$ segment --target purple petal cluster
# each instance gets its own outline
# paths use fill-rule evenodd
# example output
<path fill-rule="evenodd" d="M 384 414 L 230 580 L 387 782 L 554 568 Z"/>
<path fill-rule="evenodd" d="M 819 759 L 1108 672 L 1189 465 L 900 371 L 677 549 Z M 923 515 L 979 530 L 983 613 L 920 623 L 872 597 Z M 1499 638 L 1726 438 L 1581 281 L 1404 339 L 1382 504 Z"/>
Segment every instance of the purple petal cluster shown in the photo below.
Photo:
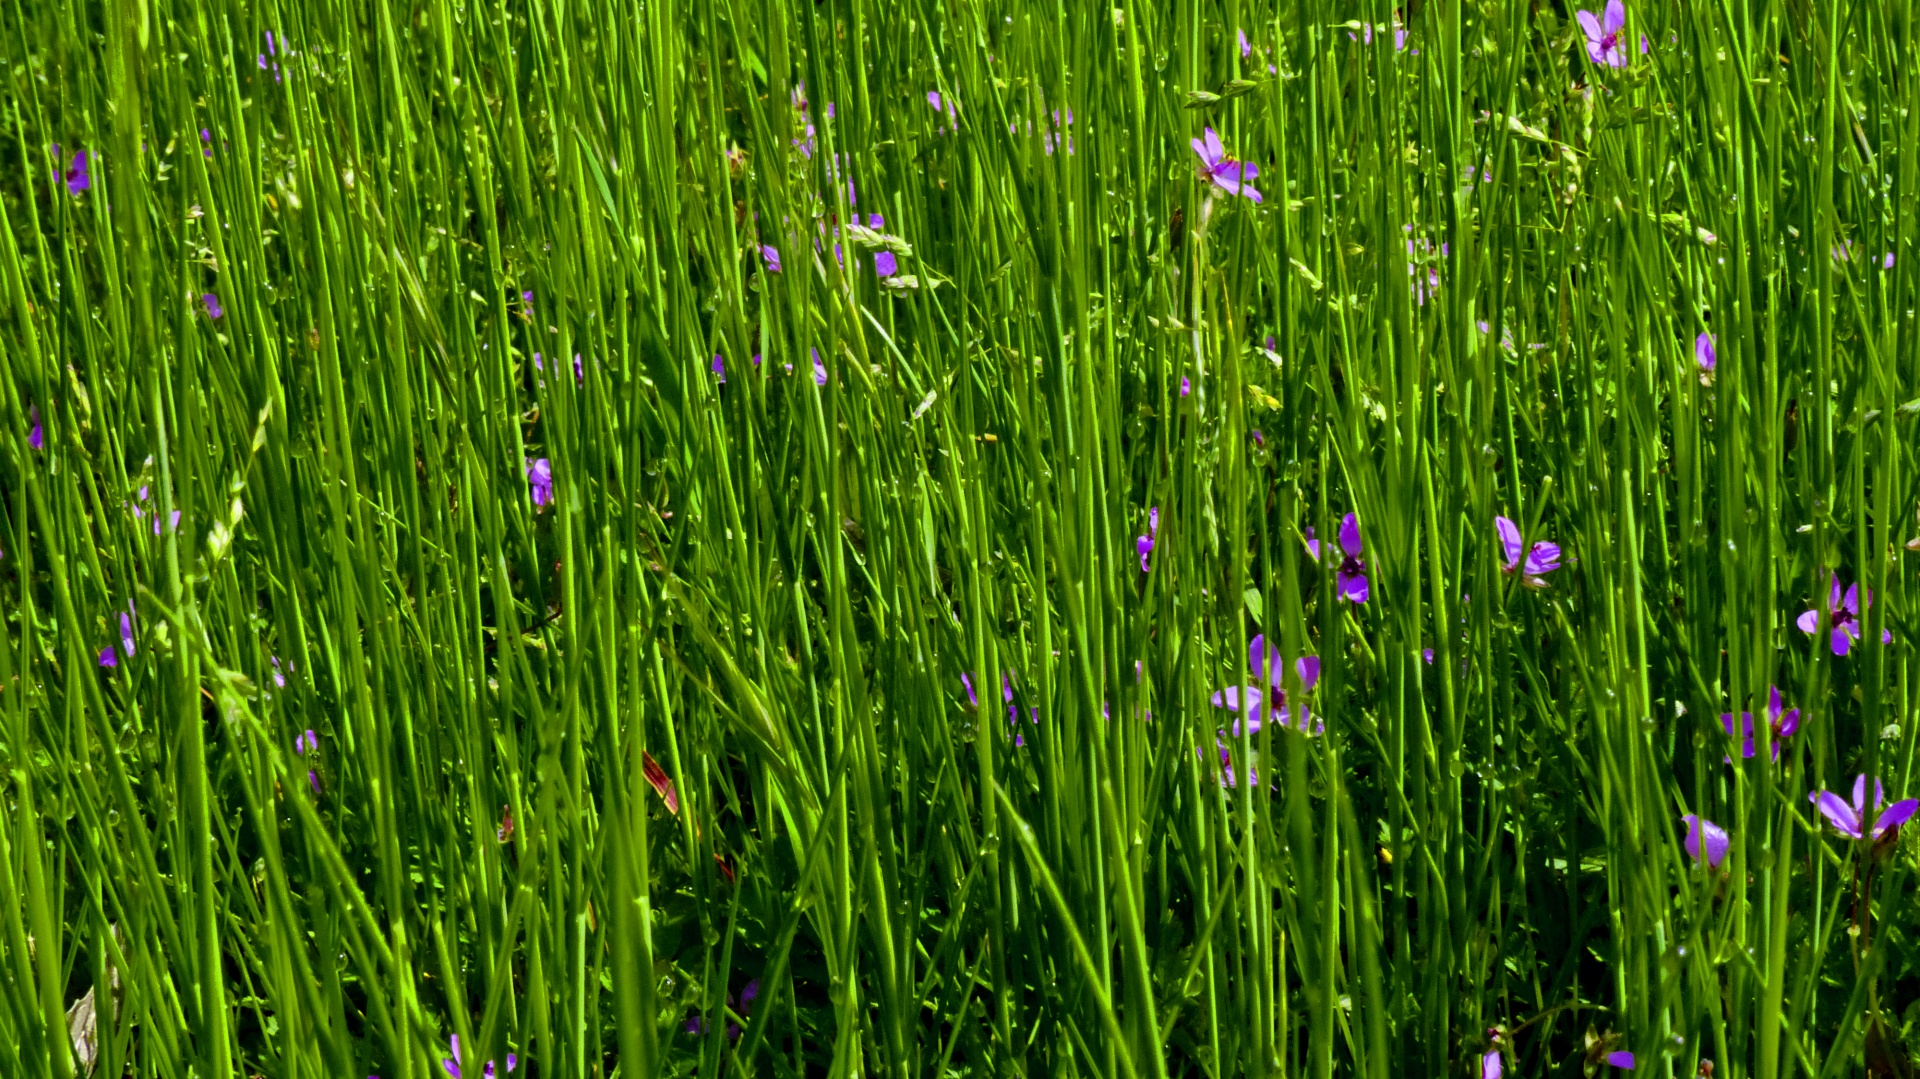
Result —
<path fill-rule="evenodd" d="M 1149 510 L 1149 528 L 1148 532 L 1136 538 L 1135 545 L 1142 574 L 1150 571 L 1150 556 L 1157 542 L 1158 519 L 1157 505 Z"/>
<path fill-rule="evenodd" d="M 1344 517 L 1338 531 L 1338 537 L 1344 556 L 1336 571 L 1336 586 L 1342 598 L 1357 604 L 1367 603 L 1370 593 L 1360 527 L 1356 513 L 1349 512 Z M 1310 526 L 1306 531 L 1305 540 L 1309 554 L 1316 562 L 1320 560 L 1321 545 Z"/>
<path fill-rule="evenodd" d="M 1269 715 L 1282 727 L 1315 734 L 1324 733 L 1324 723 L 1313 716 L 1305 703 L 1300 704 L 1297 722 L 1290 713 L 1283 685 L 1286 664 L 1277 647 L 1269 643 L 1263 635 L 1256 635 L 1250 643 L 1249 671 L 1256 684 L 1247 686 L 1228 686 L 1214 693 L 1210 699 L 1213 707 L 1232 710 L 1238 717 L 1231 728 L 1234 734 L 1258 732 Z M 1316 656 L 1304 656 L 1295 661 L 1294 669 L 1303 691 L 1312 692 L 1320 676 L 1320 659 Z"/>
<path fill-rule="evenodd" d="M 1854 642 L 1861 638 L 1860 618 L 1862 606 L 1871 606 L 1871 590 L 1863 597 L 1858 584 L 1850 585 L 1843 591 L 1836 575 L 1830 578 L 1830 591 L 1826 606 L 1828 619 L 1830 648 L 1834 655 L 1847 656 Z M 1796 621 L 1797 628 L 1810 635 L 1818 632 L 1822 611 L 1817 607 L 1803 612 Z M 1890 643 L 1892 639 L 1890 631 L 1883 630 L 1882 643 Z"/>
<path fill-rule="evenodd" d="M 1530 587 L 1545 587 L 1544 575 L 1560 568 L 1561 548 L 1557 544 L 1545 541 L 1536 542 L 1529 548 L 1525 546 L 1520 530 L 1515 522 L 1504 516 L 1495 516 L 1495 528 L 1503 548 L 1503 570 L 1510 574 L 1520 570 L 1523 583 Z M 1521 561 L 1524 553 L 1524 567 Z"/>
<path fill-rule="evenodd" d="M 536 508 L 545 507 L 553 502 L 553 479 L 550 458 L 540 458 L 529 461 L 525 468 L 526 477 L 529 484 L 530 496 Z"/>
<path fill-rule="evenodd" d="M 1783 700 L 1777 687 L 1770 687 L 1768 711 L 1772 747 L 1771 754 L 1773 760 L 1778 760 L 1782 742 L 1797 732 L 1800 726 L 1801 712 L 1796 708 L 1783 712 Z M 1755 756 L 1754 719 L 1751 713 L 1742 711 L 1739 735 L 1742 739 L 1742 757 L 1749 759 Z M 1723 713 L 1720 718 L 1723 728 L 1729 736 L 1736 736 L 1734 718 L 1731 713 Z"/>
<path fill-rule="evenodd" d="M 1874 780 L 1874 799 L 1870 810 L 1866 801 L 1867 777 L 1863 774 L 1856 778 L 1850 803 L 1828 791 L 1809 793 L 1809 799 L 1840 835 L 1855 839 L 1871 838 L 1878 840 L 1912 818 L 1920 807 L 1920 799 L 1908 798 L 1899 801 L 1879 812 L 1869 832 L 1865 827 L 1869 812 L 1880 810 L 1885 801 L 1884 788 L 1878 780 Z"/>
<path fill-rule="evenodd" d="M 1587 53 L 1592 63 L 1613 68 L 1627 67 L 1629 56 L 1623 37 L 1626 14 L 1622 0 L 1609 0 L 1602 16 L 1583 10 L 1576 12 L 1576 18 L 1584 34 Z"/>
<path fill-rule="evenodd" d="M 442 1060 L 442 1066 L 452 1079 L 462 1079 L 462 1073 L 458 1063 L 459 1057 L 458 1034 L 450 1036 L 450 1046 L 451 1056 Z M 493 1060 L 485 1064 L 483 1071 L 485 1079 L 495 1079 L 497 1065 Z M 510 1052 L 507 1056 L 506 1071 L 510 1073 L 517 1068 L 517 1056 Z"/>
<path fill-rule="evenodd" d="M 1203 138 L 1190 139 L 1190 145 L 1202 161 L 1202 178 L 1229 195 L 1240 195 L 1258 204 L 1262 201 L 1261 193 L 1248 182 L 1257 177 L 1258 169 L 1255 164 L 1237 160 L 1225 154 L 1220 138 L 1213 128 L 1206 127 Z"/>
<path fill-rule="evenodd" d="M 1683 845 L 1689 856 L 1697 863 L 1704 860 L 1709 867 L 1717 870 L 1729 851 L 1730 841 L 1728 833 L 1721 826 L 1694 814 L 1687 814 L 1682 819 L 1688 824 L 1688 832 Z"/>

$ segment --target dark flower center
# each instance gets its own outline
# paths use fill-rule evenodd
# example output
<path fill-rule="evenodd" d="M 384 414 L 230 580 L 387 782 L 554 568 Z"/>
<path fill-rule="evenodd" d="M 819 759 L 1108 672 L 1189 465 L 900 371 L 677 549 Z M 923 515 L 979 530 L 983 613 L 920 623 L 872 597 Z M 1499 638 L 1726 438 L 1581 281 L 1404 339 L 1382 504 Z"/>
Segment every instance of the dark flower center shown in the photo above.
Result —
<path fill-rule="evenodd" d="M 1363 575 L 1365 568 L 1364 561 L 1357 556 L 1347 554 L 1340 567 L 1340 573 L 1350 577 Z"/>

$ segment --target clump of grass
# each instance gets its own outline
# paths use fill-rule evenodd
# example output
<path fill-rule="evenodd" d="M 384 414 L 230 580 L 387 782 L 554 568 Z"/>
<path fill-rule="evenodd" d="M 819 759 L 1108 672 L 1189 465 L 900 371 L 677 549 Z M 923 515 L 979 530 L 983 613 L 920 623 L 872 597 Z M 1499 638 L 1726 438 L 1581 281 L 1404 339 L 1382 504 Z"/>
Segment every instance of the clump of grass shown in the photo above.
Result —
<path fill-rule="evenodd" d="M 10 597 L 0 647 L 0 1075 L 1091 1075 L 1911 1075 L 1920 1003 L 1913 879 L 1915 443 L 1913 19 L 1898 4 L 1552 5 L 807 3 L 199 6 L 113 2 L 10 8 L 0 198 L 0 581 Z"/>

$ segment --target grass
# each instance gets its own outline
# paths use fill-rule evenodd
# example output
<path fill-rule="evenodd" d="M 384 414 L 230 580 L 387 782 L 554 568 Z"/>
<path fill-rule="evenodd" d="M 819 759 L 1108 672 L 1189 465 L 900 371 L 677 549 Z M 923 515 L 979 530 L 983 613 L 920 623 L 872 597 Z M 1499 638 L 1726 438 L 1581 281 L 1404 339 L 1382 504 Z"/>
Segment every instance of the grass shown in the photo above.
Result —
<path fill-rule="evenodd" d="M 1920 27 L 1906 1 L 1632 3 L 1621 68 L 1592 63 L 1571 10 L 1551 4 L 729 0 L 694 3 L 105 0 L 7 5 L 0 180 L 0 583 L 9 595 L 0 642 L 0 1075 L 427 1077 L 514 1059 L 518 1075 L 1479 1076 L 1494 1051 L 1509 1075 L 1636 1074 L 1776 1078 L 1914 1074 L 1920 1007 L 1915 828 L 1848 840 L 1808 800 L 1872 774 L 1892 801 L 1920 792 L 1915 766 L 1916 293 Z M 1236 724 L 1212 695 L 1245 684 L 1256 634 L 1289 660 L 1283 689 L 1325 732 Z M 1209 127 L 1258 173 L 1259 204 L 1208 183 L 1188 142 Z M 1564 551 L 1535 587 L 1505 569 L 1495 516 Z M 1827 647 L 1829 575 L 1871 591 L 1848 656 Z M 1349 511 L 1362 528 L 1366 603 L 1343 599 L 1334 538 Z M 1724 862 L 1689 855 L 1687 813 L 1726 829 Z M 1765 719 L 1774 685 L 1802 724 L 1782 739 Z M 1760 716 L 1748 759 L 1719 716 Z"/>

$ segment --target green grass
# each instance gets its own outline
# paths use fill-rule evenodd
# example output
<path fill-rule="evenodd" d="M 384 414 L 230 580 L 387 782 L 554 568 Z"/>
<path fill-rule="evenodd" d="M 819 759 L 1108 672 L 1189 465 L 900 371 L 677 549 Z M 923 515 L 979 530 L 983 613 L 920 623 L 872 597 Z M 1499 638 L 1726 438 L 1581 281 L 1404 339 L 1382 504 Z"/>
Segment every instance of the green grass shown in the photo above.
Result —
<path fill-rule="evenodd" d="M 1590 63 L 1571 10 L 1544 4 L 764 0 L 269 1 L 12 3 L 0 15 L 0 588 L 0 1076 L 433 1078 L 457 1034 L 466 1076 L 514 1052 L 519 1075 L 1476 1076 L 1493 1048 L 1511 1077 L 1615 1073 L 1605 1054 L 1630 1049 L 1639 1075 L 1910 1076 L 1920 1028 L 1916 825 L 1877 843 L 1840 838 L 1807 799 L 1875 774 L 1892 800 L 1915 794 L 1920 365 L 1916 334 L 1920 25 L 1907 1 L 1633 3 L 1625 68 Z M 1210 695 L 1246 682 L 1253 635 L 1323 663 L 1317 686 L 1285 685 L 1326 727 L 1237 734 Z M 1850 656 L 1795 628 L 1833 574 L 1872 589 Z M 1187 143 L 1208 126 L 1259 170 L 1260 205 L 1208 186 Z M 1495 515 L 1565 549 L 1539 589 L 1503 571 Z M 1331 542 L 1349 510 L 1363 523 L 1369 601 L 1340 599 Z M 1689 812 L 1725 826 L 1731 849 L 1716 869 L 1683 851 Z M 1769 765 L 1763 706 L 1773 685 L 1804 722 Z M 91 187 L 70 194 L 52 144 L 89 152 Z M 1744 708 L 1762 717 L 1752 760 L 1719 724 Z M 553 504 L 531 498 L 531 460 L 550 461 Z M 835 232 L 853 213 L 885 215 L 877 236 Z M 916 287 L 874 276 L 881 241 Z M 1710 329 L 1719 365 L 1702 380 L 1693 341 Z M 1134 549 L 1158 509 L 1149 573 Z"/>

